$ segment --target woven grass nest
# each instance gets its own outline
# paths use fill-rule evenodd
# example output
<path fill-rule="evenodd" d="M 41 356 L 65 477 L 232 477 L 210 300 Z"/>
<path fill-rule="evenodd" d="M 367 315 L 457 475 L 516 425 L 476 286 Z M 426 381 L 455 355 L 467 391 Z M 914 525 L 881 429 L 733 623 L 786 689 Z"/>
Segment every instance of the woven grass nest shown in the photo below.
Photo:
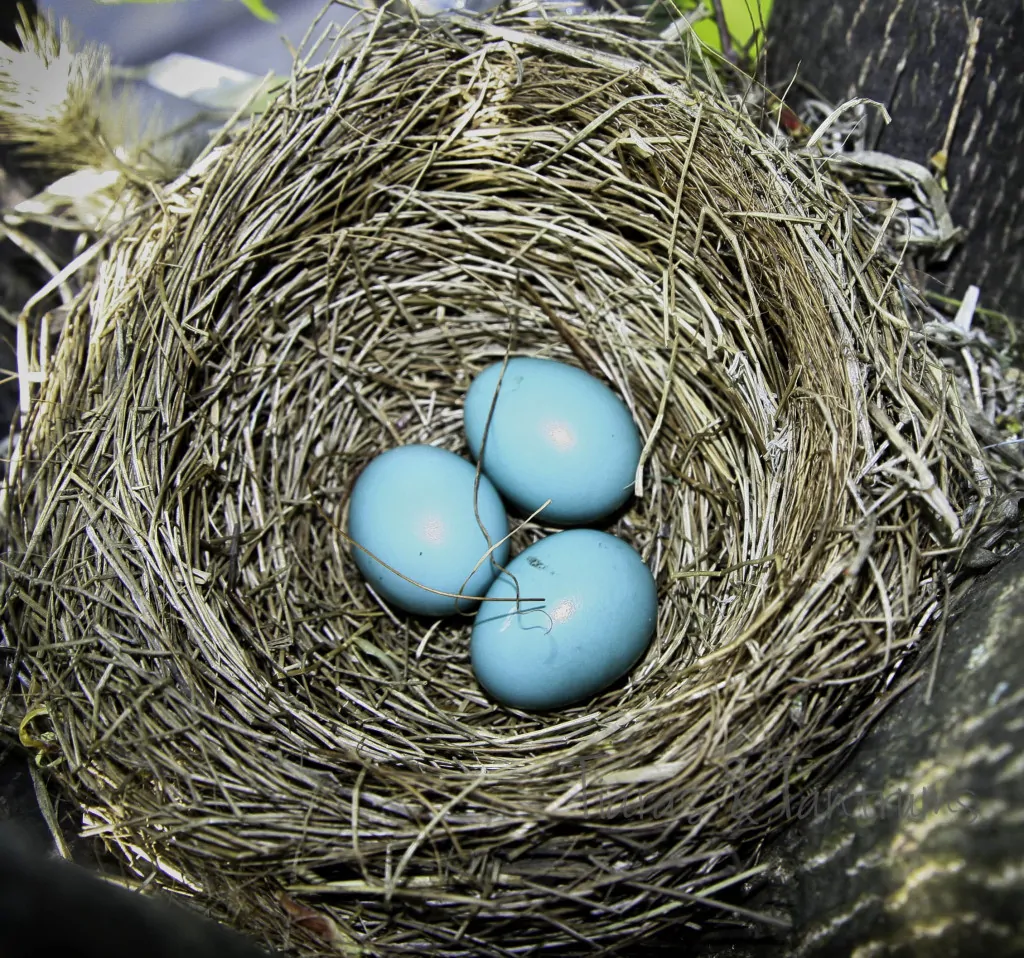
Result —
<path fill-rule="evenodd" d="M 303 954 L 513 955 L 619 947 L 683 922 L 728 917 L 727 888 L 760 868 L 747 849 L 790 815 L 898 685 L 917 676 L 914 649 L 943 604 L 943 582 L 985 512 L 991 478 L 949 376 L 913 334 L 916 303 L 873 220 L 833 176 L 820 148 L 790 148 L 682 42 L 656 43 L 639 20 L 537 16 L 517 10 L 475 20 L 418 21 L 385 11 L 320 65 L 300 69 L 270 110 L 214 145 L 179 181 L 159 187 L 111 241 L 100 269 L 75 303 L 32 407 L 6 492 L 5 632 L 20 651 L 24 732 L 84 811 L 86 826 L 136 870 L 272 944 Z M 590 702 L 555 714 L 526 714 L 495 706 L 477 686 L 468 661 L 469 618 L 427 622 L 382 607 L 363 586 L 344 534 L 347 491 L 373 455 L 404 443 L 432 443 L 465 455 L 460 404 L 473 375 L 507 353 L 557 358 L 590 370 L 625 398 L 646 440 L 636 499 L 609 529 L 634 544 L 656 573 L 661 603 L 655 643 L 628 678 Z M 516 532 L 514 551 L 551 530 L 534 522 Z"/>

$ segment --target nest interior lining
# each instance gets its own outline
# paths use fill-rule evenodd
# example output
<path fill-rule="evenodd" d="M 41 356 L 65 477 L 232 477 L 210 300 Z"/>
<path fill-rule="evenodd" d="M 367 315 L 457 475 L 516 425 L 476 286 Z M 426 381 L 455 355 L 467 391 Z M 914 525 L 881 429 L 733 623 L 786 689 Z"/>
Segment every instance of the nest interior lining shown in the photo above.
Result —
<path fill-rule="evenodd" d="M 888 253 L 875 249 L 858 211 L 818 158 L 784 149 L 737 99 L 626 18 L 540 19 L 514 13 L 438 26 L 381 13 L 356 49 L 300 74 L 270 110 L 175 185 L 117 241 L 88 296 L 78 301 L 23 437 L 24 457 L 8 491 L 8 521 L 20 558 L 4 584 L 29 678 L 25 703 L 45 702 L 64 777 L 99 833 L 139 867 L 140 852 L 162 865 L 159 880 L 308 955 L 330 942 L 381 953 L 510 954 L 541 946 L 623 942 L 679 922 L 731 881 L 731 850 L 783 818 L 782 791 L 810 788 L 834 752 L 855 736 L 939 604 L 938 571 L 966 538 L 960 515 L 984 490 L 983 457 L 936 362 L 910 335 L 908 294 Z M 587 367 L 626 399 L 647 442 L 641 497 L 609 529 L 633 543 L 656 572 L 660 596 L 657 640 L 632 675 L 592 701 L 557 714 L 529 715 L 494 706 L 476 685 L 468 661 L 469 619 L 427 622 L 382 608 L 363 586 L 342 533 L 347 490 L 370 457 L 391 446 L 426 441 L 465 455 L 460 404 L 473 375 L 509 350 Z M 537 524 L 517 532 L 513 550 L 552 530 Z M 304 925 L 303 907 L 330 921 Z"/>

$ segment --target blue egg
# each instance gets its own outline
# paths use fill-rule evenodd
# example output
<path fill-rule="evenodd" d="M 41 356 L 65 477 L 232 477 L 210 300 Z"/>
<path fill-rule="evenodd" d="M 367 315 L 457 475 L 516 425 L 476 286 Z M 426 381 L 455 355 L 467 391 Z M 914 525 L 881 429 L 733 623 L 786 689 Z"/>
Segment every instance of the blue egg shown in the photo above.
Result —
<path fill-rule="evenodd" d="M 518 357 L 510 359 L 498 390 L 501 362 L 490 366 L 473 381 L 464 402 L 464 430 L 473 456 L 479 459 L 486 424 L 496 389 L 498 393 L 483 452 L 483 470 L 504 497 L 527 515 L 552 499 L 538 520 L 569 526 L 597 521 L 619 508 L 632 495 L 641 449 L 640 434 L 625 403 L 603 383 L 577 367 L 550 360 Z"/>
<path fill-rule="evenodd" d="M 471 639 L 471 664 L 481 686 L 502 704 L 525 710 L 544 710 L 560 708 L 593 697 L 625 674 L 645 652 L 656 629 L 657 591 L 653 575 L 638 553 L 622 540 L 597 530 L 575 529 L 548 536 L 523 551 L 499 574 L 487 594 L 488 598 L 514 598 L 517 594 L 512 575 L 518 582 L 520 603 L 484 601 L 477 613 Z"/>
<path fill-rule="evenodd" d="M 495 549 L 490 558 L 480 563 L 489 546 L 474 513 L 475 466 L 453 453 L 427 445 L 411 445 L 390 449 L 373 459 L 356 479 L 349 502 L 348 536 L 399 573 L 430 589 L 474 596 L 483 595 L 497 574 L 495 562 L 504 566 L 510 550 L 507 541 Z M 469 602 L 432 593 L 394 574 L 360 548 L 354 548 L 354 560 L 365 578 L 380 595 L 393 604 L 413 613 L 442 616 L 473 607 Z M 508 521 L 502 501 L 490 481 L 481 474 L 478 495 L 479 515 L 493 545 L 508 535 Z"/>

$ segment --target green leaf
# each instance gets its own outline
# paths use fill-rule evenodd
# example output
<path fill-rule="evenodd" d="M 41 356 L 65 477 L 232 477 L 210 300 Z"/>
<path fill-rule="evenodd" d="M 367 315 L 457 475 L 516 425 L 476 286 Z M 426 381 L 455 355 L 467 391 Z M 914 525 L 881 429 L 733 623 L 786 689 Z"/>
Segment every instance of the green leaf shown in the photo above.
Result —
<path fill-rule="evenodd" d="M 278 16 L 265 5 L 264 0 L 242 0 L 242 2 L 251 13 L 260 19 L 269 22 L 277 22 Z"/>
<path fill-rule="evenodd" d="M 769 18 L 772 7 L 772 0 L 722 0 L 722 8 L 727 29 L 735 49 L 743 50 L 750 44 L 752 56 L 756 56 L 763 45 L 763 27 Z M 675 0 L 677 6 L 685 12 L 694 10 L 702 4 L 713 16 L 694 24 L 694 32 L 703 42 L 717 51 L 722 52 L 721 36 L 713 15 L 713 8 L 709 0 Z"/>
<path fill-rule="evenodd" d="M 277 22 L 279 18 L 272 10 L 268 8 L 263 0 L 241 0 L 247 9 L 256 17 L 267 22 Z M 96 0 L 96 2 L 105 5 L 119 5 L 129 3 L 164 3 L 179 2 L 179 0 Z"/>

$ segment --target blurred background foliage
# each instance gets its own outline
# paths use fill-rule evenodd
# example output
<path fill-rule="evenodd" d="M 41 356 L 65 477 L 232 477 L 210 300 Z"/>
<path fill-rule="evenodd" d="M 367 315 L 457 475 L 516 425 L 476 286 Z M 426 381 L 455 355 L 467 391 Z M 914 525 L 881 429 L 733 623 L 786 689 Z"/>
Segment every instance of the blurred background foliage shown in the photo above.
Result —
<path fill-rule="evenodd" d="M 722 14 L 733 48 L 755 60 L 763 46 L 765 27 L 772 5 L 772 0 L 721 0 Z M 711 0 L 673 0 L 684 13 L 693 13 L 702 7 L 707 11 L 708 17 L 695 24 L 695 31 L 699 38 L 714 50 L 723 51 L 718 20 Z M 255 17 L 270 22 L 276 22 L 279 16 L 262 0 L 239 0 Z M 162 3 L 183 2 L 183 0 L 94 0 L 103 5 Z"/>
<path fill-rule="evenodd" d="M 276 22 L 279 17 L 261 0 L 239 0 L 254 16 L 269 22 Z M 181 0 L 95 0 L 95 2 L 105 5 L 158 3 L 179 2 Z"/>
<path fill-rule="evenodd" d="M 734 50 L 755 61 L 763 48 L 766 25 L 771 11 L 773 0 L 720 0 L 723 18 Z M 695 12 L 702 6 L 707 12 L 708 16 L 694 24 L 694 31 L 701 40 L 714 50 L 721 52 L 723 48 L 715 10 L 711 0 L 674 0 L 682 11 L 689 14 Z"/>

